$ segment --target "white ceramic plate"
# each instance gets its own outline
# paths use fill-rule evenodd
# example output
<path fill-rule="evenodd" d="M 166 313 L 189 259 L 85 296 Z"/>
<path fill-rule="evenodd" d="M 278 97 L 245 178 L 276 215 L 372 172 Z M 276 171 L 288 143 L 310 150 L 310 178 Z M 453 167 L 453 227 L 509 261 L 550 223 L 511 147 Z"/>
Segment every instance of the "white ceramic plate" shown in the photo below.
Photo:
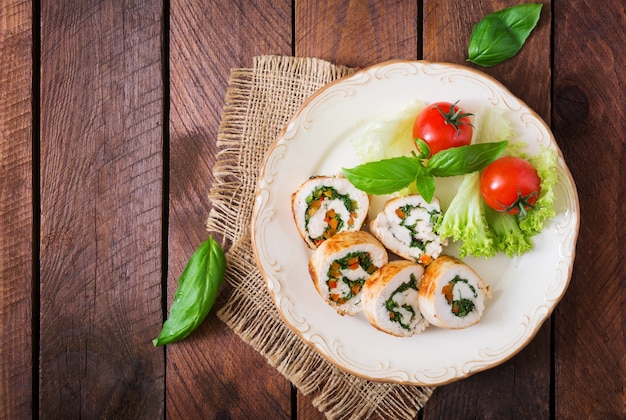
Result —
<path fill-rule="evenodd" d="M 311 97 L 293 117 L 268 153 L 259 180 L 252 225 L 254 252 L 270 293 L 284 321 L 307 343 L 336 366 L 355 375 L 372 380 L 417 385 L 439 385 L 455 381 L 499 364 L 513 356 L 531 340 L 564 294 L 570 279 L 579 224 L 579 205 L 575 185 L 550 130 L 538 116 L 497 81 L 479 72 L 462 66 L 418 61 L 392 61 L 371 67 L 330 84 Z M 398 338 L 373 329 L 363 314 L 353 317 L 339 315 L 317 294 L 307 270 L 310 251 L 299 236 L 292 217 L 290 196 L 311 175 L 331 175 L 339 173 L 342 168 L 359 164 L 348 140 L 353 132 L 371 121 L 417 100 L 427 103 L 443 100 L 460 102 L 468 113 L 486 106 L 502 108 L 521 141 L 527 142 L 529 151 L 537 151 L 540 146 L 549 146 L 558 152 L 558 182 L 555 188 L 557 214 L 534 239 L 534 249 L 520 257 L 511 259 L 503 255 L 488 259 L 465 258 L 465 262 L 475 269 L 491 287 L 492 300 L 488 300 L 481 323 L 464 330 L 444 330 L 431 326 L 424 332 L 409 338 Z M 453 244 L 444 253 L 459 256 Z M 438 188 L 436 195 L 446 195 Z"/>

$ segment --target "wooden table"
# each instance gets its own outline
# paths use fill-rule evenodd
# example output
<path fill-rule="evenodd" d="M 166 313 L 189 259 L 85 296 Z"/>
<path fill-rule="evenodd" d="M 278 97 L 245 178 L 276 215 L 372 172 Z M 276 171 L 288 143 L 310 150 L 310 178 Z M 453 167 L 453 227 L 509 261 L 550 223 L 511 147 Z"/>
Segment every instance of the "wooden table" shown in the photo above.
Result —
<path fill-rule="evenodd" d="M 210 207 L 208 197 L 217 148 L 215 143 L 230 68 L 251 66 L 253 56 L 265 54 L 312 56 L 351 66 L 364 66 L 395 58 L 465 63 L 467 43 L 473 24 L 488 13 L 519 2 L 439 0 L 409 1 L 324 1 L 80 0 L 1 0 L 0 17 L 0 418 L 298 418 L 324 418 L 304 396 L 211 313 L 199 330 L 181 344 L 155 349 L 152 343 L 171 304 L 178 277 L 194 249 L 208 236 L 204 226 Z M 601 7 L 588 0 L 545 0 L 540 23 L 518 57 L 484 71 L 501 81 L 549 122 L 577 185 L 582 212 L 576 259 L 568 292 L 534 340 L 517 356 L 498 367 L 436 390 L 419 417 L 426 418 L 625 418 L 625 343 L 624 240 L 625 143 L 626 17 L 623 0 L 604 0 Z"/>

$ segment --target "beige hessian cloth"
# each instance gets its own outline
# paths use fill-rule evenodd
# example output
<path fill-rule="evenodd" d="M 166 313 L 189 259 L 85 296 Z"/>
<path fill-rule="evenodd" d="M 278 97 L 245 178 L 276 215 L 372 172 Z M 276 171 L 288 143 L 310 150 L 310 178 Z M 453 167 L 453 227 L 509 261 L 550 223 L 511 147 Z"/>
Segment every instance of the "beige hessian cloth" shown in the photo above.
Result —
<path fill-rule="evenodd" d="M 230 247 L 227 253 L 228 268 L 226 274 L 229 290 L 225 303 L 218 312 L 218 317 L 263 356 L 304 394 L 316 393 L 312 403 L 330 419 L 378 418 L 395 419 L 413 418 L 432 394 L 433 388 L 380 383 L 365 380 L 343 372 L 314 351 L 283 323 L 266 288 L 264 280 L 256 265 L 251 246 L 250 227 L 257 178 L 264 155 L 283 127 L 304 101 L 318 89 L 330 82 L 355 71 L 347 67 L 334 65 L 318 59 L 274 56 L 261 56 L 254 59 L 253 69 L 233 69 L 231 73 L 218 138 L 219 152 L 214 170 L 215 182 L 209 195 L 213 205 L 207 224 L 208 231 L 221 232 Z"/>

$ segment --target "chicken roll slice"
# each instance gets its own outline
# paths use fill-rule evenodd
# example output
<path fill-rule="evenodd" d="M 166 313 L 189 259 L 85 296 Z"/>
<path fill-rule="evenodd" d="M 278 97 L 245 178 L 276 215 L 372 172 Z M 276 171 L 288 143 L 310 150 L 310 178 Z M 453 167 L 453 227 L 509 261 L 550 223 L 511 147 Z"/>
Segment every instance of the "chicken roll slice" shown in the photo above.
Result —
<path fill-rule="evenodd" d="M 313 253 L 309 261 L 309 271 L 316 289 L 323 299 L 341 314 L 354 315 L 361 311 L 361 294 L 364 283 L 376 270 L 388 262 L 387 250 L 369 233 L 362 231 L 351 231 L 338 233 L 321 244 Z"/>
<path fill-rule="evenodd" d="M 370 231 L 392 252 L 403 258 L 426 265 L 439 256 L 447 242 L 441 239 L 434 229 L 435 224 L 442 215 L 438 199 L 434 198 L 429 204 L 419 195 L 409 195 L 409 196 L 394 198 L 386 202 L 383 209 L 369 225 Z"/>
<path fill-rule="evenodd" d="M 469 327 L 479 322 L 483 313 L 486 299 L 490 297 L 488 284 L 473 270 L 460 260 L 450 256 L 442 255 L 431 263 L 426 269 L 420 285 L 418 296 L 419 307 L 423 315 L 430 324 L 447 329 L 460 329 Z"/>
<path fill-rule="evenodd" d="M 366 280 L 362 293 L 362 304 L 364 313 L 372 325 L 382 331 L 395 336 L 406 337 L 422 332 L 429 324 L 422 315 L 418 305 L 418 291 L 424 270 L 422 266 L 416 263 L 405 260 L 397 260 L 390 262 L 382 267 Z"/>
<path fill-rule="evenodd" d="M 295 222 L 300 235 L 304 240 L 309 248 L 314 249 L 338 232 L 360 230 L 365 221 L 369 208 L 369 198 L 367 194 L 357 189 L 346 179 L 341 177 L 317 176 L 309 179 L 300 186 L 292 195 L 292 211 Z"/>

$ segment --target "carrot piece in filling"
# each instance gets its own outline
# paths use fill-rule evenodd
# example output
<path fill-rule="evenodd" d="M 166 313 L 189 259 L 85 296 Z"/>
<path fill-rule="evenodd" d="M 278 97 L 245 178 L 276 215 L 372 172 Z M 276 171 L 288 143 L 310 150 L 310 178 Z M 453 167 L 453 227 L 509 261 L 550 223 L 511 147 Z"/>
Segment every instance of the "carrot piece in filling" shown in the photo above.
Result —
<path fill-rule="evenodd" d="M 347 264 L 351 270 L 356 270 L 359 266 L 359 264 L 358 257 L 353 257 L 349 259 L 348 258 Z"/>
<path fill-rule="evenodd" d="M 449 283 L 442 288 L 442 292 L 444 295 L 448 304 L 451 304 L 453 299 L 453 285 Z"/>
<path fill-rule="evenodd" d="M 425 254 L 420 257 L 420 262 L 423 264 L 427 265 L 431 263 L 432 261 L 432 257 L 429 255 Z"/>
<path fill-rule="evenodd" d="M 361 285 L 357 284 L 353 284 L 355 285 L 352 285 L 351 290 L 352 294 L 355 295 L 359 293 L 361 289 Z"/>

